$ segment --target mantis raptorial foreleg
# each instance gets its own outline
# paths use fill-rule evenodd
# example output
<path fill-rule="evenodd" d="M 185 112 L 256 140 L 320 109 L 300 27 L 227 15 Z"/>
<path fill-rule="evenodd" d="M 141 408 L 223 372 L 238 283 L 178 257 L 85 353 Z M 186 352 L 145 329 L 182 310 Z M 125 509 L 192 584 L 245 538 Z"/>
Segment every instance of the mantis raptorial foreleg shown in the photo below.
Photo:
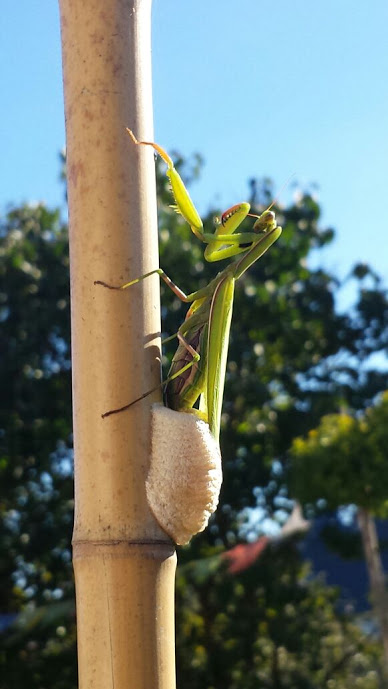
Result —
<path fill-rule="evenodd" d="M 250 266 L 257 261 L 280 236 L 281 228 L 277 226 L 274 214 L 269 208 L 259 216 L 250 214 L 250 207 L 248 203 L 234 205 L 222 215 L 220 224 L 212 235 L 204 232 L 202 221 L 170 157 L 159 145 L 152 142 L 138 141 L 131 130 L 127 130 L 136 145 L 152 146 L 167 164 L 167 175 L 170 181 L 177 210 L 189 224 L 194 234 L 206 244 L 205 257 L 207 261 L 216 261 L 244 253 L 241 257 L 218 274 L 207 286 L 187 295 L 171 280 L 161 268 L 156 269 L 120 286 L 113 286 L 99 280 L 94 283 L 115 290 L 124 290 L 157 273 L 180 300 L 191 305 L 184 320 L 177 333 L 179 343 L 167 379 L 164 384 L 166 405 L 179 411 L 197 413 L 208 422 L 213 435 L 218 441 L 223 393 L 235 283 Z M 256 218 L 251 232 L 235 232 L 247 216 Z M 105 413 L 105 417 L 125 410 L 154 391 L 152 390 L 126 405 Z M 193 407 L 200 400 L 200 412 Z"/>
<path fill-rule="evenodd" d="M 269 209 L 260 216 L 250 214 L 250 204 L 244 202 L 233 206 L 222 214 L 220 223 L 214 234 L 205 233 L 202 221 L 180 176 L 175 168 L 172 160 L 165 150 L 155 142 L 139 141 L 128 127 L 127 131 L 135 145 L 151 146 L 160 156 L 167 165 L 166 173 L 171 185 L 171 190 L 176 203 L 172 206 L 189 224 L 193 232 L 200 240 L 209 245 L 205 251 L 205 259 L 210 262 L 221 260 L 245 251 L 256 240 L 259 233 L 267 231 L 268 220 L 274 220 L 274 215 Z M 253 227 L 253 232 L 234 233 L 248 215 L 257 219 Z M 224 249 L 223 245 L 228 245 Z"/>

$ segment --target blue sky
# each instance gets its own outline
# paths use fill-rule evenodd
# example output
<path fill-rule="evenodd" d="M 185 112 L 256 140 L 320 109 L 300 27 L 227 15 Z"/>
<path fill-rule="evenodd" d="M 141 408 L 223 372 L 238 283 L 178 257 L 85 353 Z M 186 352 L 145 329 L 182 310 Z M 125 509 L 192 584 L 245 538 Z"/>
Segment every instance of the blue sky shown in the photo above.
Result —
<path fill-rule="evenodd" d="M 386 208 L 388 173 L 388 51 L 387 46 L 388 4 L 385 0 L 328 0 L 312 3 L 308 0 L 241 0 L 237 3 L 222 0 L 153 0 L 153 60 L 155 140 L 186 155 L 198 151 L 206 158 L 202 178 L 190 191 L 202 213 L 215 204 L 225 208 L 248 197 L 247 180 L 251 177 L 270 176 L 279 190 L 292 173 L 304 189 L 316 182 L 323 211 L 322 223 L 337 229 L 337 241 L 324 253 L 324 265 L 343 277 L 355 261 L 367 260 L 381 273 L 387 275 L 387 215 Z M 63 190 L 59 180 L 58 152 L 65 143 L 58 8 L 55 0 L 3 0 L 0 24 L 0 43 L 2 108 L 0 114 L 1 145 L 0 182 L 0 209 L 22 201 L 44 200 L 55 206 L 63 201 Z M 291 191 L 284 191 L 281 198 L 286 202 Z"/>

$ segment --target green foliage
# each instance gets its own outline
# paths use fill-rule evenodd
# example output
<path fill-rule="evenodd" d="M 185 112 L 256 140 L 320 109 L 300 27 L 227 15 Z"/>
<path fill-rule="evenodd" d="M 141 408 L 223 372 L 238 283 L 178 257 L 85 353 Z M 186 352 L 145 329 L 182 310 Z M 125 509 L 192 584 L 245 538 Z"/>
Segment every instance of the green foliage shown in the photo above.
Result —
<path fill-rule="evenodd" d="M 302 567 L 295 544 L 289 543 L 267 549 L 256 565 L 235 577 L 228 573 L 221 557 L 206 552 L 207 557 L 178 568 L 177 587 L 177 643 L 178 649 L 177 684 L 188 689 L 200 687 L 204 689 L 281 689 L 314 689 L 330 687 L 337 689 L 350 689 L 354 686 L 375 689 L 379 686 L 376 670 L 379 654 L 378 645 L 365 637 L 349 616 L 337 613 L 337 591 L 328 587 L 322 581 L 308 579 L 306 566 Z M 207 578 L 205 574 L 205 562 L 208 566 Z"/>
<path fill-rule="evenodd" d="M 42 205 L 26 206 L 10 211 L 0 227 L 0 317 L 2 324 L 0 335 L 1 368 L 0 374 L 0 478 L 2 487 L 0 503 L 0 551 L 4 554 L 0 561 L 0 614 L 32 611 L 52 601 L 73 599 L 73 589 L 70 544 L 73 514 L 73 493 L 71 443 L 71 410 L 69 292 L 67 229 L 60 221 L 58 211 L 51 212 Z M 43 687 L 50 667 L 58 667 L 58 657 L 66 656 L 67 630 L 74 644 L 74 614 L 67 620 L 62 615 L 57 625 L 65 628 L 65 638 L 57 635 L 56 624 L 25 626 L 24 634 L 11 631 L 0 657 L 0 671 L 5 687 L 25 686 Z M 76 686 L 74 661 L 53 685 L 58 689 L 71 686 L 69 675 Z"/>
<path fill-rule="evenodd" d="M 293 465 L 291 483 L 293 492 L 302 503 L 312 503 L 324 498 L 328 509 L 334 509 L 341 505 L 353 503 L 379 516 L 388 517 L 387 487 L 388 483 L 388 464 L 386 454 L 388 443 L 388 393 L 386 392 L 376 404 L 361 415 L 353 416 L 344 413 L 324 416 L 316 429 L 310 431 L 307 437 L 294 439 L 291 451 Z"/>
<path fill-rule="evenodd" d="M 219 508 L 209 529 L 182 552 L 178 581 L 177 644 L 180 685 L 211 687 L 328 687 L 344 689 L 351 685 L 369 689 L 377 687 L 372 669 L 376 651 L 353 624 L 336 613 L 334 592 L 304 576 L 295 550 L 270 550 L 252 569 L 232 578 L 220 564 L 218 553 L 241 538 L 240 529 L 245 508 L 260 505 L 272 513 L 287 493 L 283 473 L 271 471 L 274 458 L 281 467 L 293 439 L 317 426 L 322 416 L 344 408 L 364 410 L 385 386 L 385 374 L 380 368 L 364 367 L 371 353 L 387 347 L 387 300 L 378 278 L 368 267 L 356 267 L 353 277 L 360 286 L 357 302 L 351 315 L 338 314 L 335 308 L 336 278 L 323 270 L 309 268 L 309 254 L 332 240 L 333 230 L 319 228 L 320 207 L 310 194 L 304 194 L 288 208 L 275 208 L 285 235 L 237 284 L 228 366 L 221 437 L 225 479 Z M 0 317 L 2 324 L 0 335 L 0 473 L 2 488 L 0 507 L 0 550 L 8 555 L 0 560 L 0 614 L 23 612 L 4 636 L 0 656 L 0 689 L 15 687 L 69 689 L 76 686 L 75 632 L 70 547 L 72 514 L 71 435 L 67 229 L 57 214 L 40 205 L 11 210 L 0 226 Z M 216 265 L 205 265 L 202 245 L 169 206 L 171 199 L 164 173 L 158 167 L 161 266 L 187 292 L 205 285 L 217 271 Z M 167 336 L 176 331 L 184 316 L 184 306 L 162 285 L 163 330 Z M 274 192 L 266 180 L 261 185 L 251 181 L 251 201 L 258 212 L 268 205 Z M 191 165 L 181 161 L 180 170 L 186 181 L 195 178 L 201 162 L 196 157 Z M 205 227 L 211 232 L 217 209 L 205 218 Z M 376 422 L 375 443 L 383 443 L 381 424 Z M 175 345 L 165 355 L 166 366 Z"/>

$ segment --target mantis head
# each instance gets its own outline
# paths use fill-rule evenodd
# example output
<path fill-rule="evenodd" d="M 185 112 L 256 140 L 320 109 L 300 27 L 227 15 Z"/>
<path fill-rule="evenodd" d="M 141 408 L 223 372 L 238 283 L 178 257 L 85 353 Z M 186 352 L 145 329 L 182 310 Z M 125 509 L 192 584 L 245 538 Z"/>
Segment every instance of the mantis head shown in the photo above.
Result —
<path fill-rule="evenodd" d="M 267 233 L 271 231 L 276 228 L 277 224 L 276 223 L 275 213 L 268 209 L 259 216 L 254 224 L 253 228 L 255 232 L 260 233 Z"/>

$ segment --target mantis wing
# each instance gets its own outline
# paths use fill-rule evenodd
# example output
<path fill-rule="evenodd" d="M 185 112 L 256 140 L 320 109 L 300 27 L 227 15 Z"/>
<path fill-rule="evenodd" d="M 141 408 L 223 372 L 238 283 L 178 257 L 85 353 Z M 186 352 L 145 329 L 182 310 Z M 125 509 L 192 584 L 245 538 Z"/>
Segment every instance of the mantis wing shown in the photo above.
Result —
<path fill-rule="evenodd" d="M 207 380 L 205 401 L 210 429 L 217 442 L 219 437 L 223 395 L 227 360 L 230 328 L 232 315 L 235 280 L 232 275 L 227 275 L 216 287 L 213 297 L 210 310 L 208 333 L 207 364 Z"/>

